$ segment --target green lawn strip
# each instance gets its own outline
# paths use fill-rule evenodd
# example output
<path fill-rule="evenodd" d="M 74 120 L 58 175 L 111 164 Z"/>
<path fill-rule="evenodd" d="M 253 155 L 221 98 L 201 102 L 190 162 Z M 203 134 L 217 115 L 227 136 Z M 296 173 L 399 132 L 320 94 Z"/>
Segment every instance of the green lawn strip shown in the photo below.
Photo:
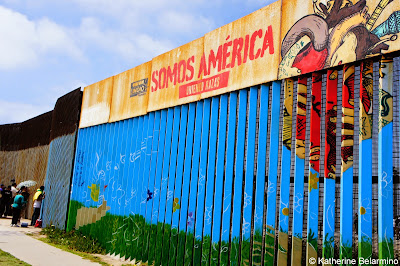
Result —
<path fill-rule="evenodd" d="M 41 233 L 47 236 L 47 237 L 38 238 L 38 240 L 67 252 L 69 252 L 91 261 L 99 263 L 103 265 L 108 265 L 107 263 L 103 262 L 100 258 L 92 254 L 106 254 L 105 249 L 94 239 L 88 236 L 84 236 L 79 232 L 72 230 L 68 232 L 65 232 L 59 229 L 53 228 L 44 228 Z"/>
<path fill-rule="evenodd" d="M 29 266 L 31 265 L 27 263 L 18 259 L 10 254 L 2 250 L 0 250 L 0 265 L 5 265 L 3 266 L 10 265 L 20 265 Z"/>

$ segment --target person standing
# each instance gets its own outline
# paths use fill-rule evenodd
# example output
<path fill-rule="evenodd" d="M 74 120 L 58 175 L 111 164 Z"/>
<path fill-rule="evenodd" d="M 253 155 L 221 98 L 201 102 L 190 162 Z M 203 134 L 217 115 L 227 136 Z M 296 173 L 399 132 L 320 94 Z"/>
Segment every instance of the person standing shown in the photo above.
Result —
<path fill-rule="evenodd" d="M 14 199 L 13 206 L 12 204 L 13 210 L 13 215 L 12 219 L 11 226 L 19 227 L 18 222 L 19 216 L 20 218 L 21 209 L 25 206 L 26 202 L 23 196 L 22 197 L 22 193 L 26 191 L 26 189 L 25 187 L 18 192 Z"/>
<path fill-rule="evenodd" d="M 1 207 L 4 206 L 3 193 L 5 189 L 5 188 L 4 184 L 1 184 L 0 187 L 0 218 L 2 214 L 2 212 L 1 212 L 4 208 Z"/>
<path fill-rule="evenodd" d="M 14 182 L 13 182 L 11 187 L 12 197 L 12 202 L 13 202 L 15 198 L 18 193 L 19 190 L 15 187 L 17 187 L 17 184 Z"/>
<path fill-rule="evenodd" d="M 28 188 L 24 186 L 22 186 L 21 189 L 21 194 L 24 198 L 24 199 L 27 203 L 29 200 L 30 194 Z M 26 205 L 22 208 L 20 218 L 28 218 L 27 215 L 27 213 L 28 209 Z"/>
<path fill-rule="evenodd" d="M 4 214 L 4 217 L 6 217 L 11 214 L 11 198 L 12 200 L 11 186 L 6 187 L 8 188 L 4 188 L 4 190 L 0 193 L 2 193 L 2 197 L 0 207 L 0 219 Z"/>
<path fill-rule="evenodd" d="M 41 206 L 42 204 L 42 200 L 44 197 L 44 186 L 41 186 L 34 195 L 33 198 L 33 205 L 34 211 L 32 216 L 31 225 L 32 226 L 34 226 L 36 222 L 40 215 Z"/>

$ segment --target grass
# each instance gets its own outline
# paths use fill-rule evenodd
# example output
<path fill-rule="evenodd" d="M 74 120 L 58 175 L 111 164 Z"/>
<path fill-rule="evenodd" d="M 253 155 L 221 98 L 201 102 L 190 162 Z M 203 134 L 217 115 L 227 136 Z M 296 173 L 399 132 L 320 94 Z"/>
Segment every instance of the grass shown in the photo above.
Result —
<path fill-rule="evenodd" d="M 5 265 L 3 266 L 12 265 L 19 265 L 30 266 L 30 264 L 24 262 L 16 258 L 9 253 L 6 252 L 2 250 L 0 250 L 0 265 Z"/>
<path fill-rule="evenodd" d="M 70 200 L 69 216 L 67 229 L 68 233 L 76 234 L 92 243 L 97 243 L 96 250 L 91 250 L 87 252 L 100 253 L 107 253 L 125 256 L 125 258 L 135 259 L 137 262 L 141 261 L 150 265 L 168 265 L 172 263 L 177 263 L 180 265 L 190 265 L 194 262 L 202 262 L 206 264 L 217 264 L 219 258 L 218 253 L 222 249 L 224 255 L 220 258 L 223 266 L 229 259 L 227 249 L 229 242 L 211 243 L 211 237 L 207 235 L 203 236 L 201 240 L 195 238 L 193 232 L 177 231 L 177 229 L 172 229 L 170 224 L 150 224 L 146 222 L 143 216 L 139 215 L 120 216 L 108 213 L 97 222 L 80 227 L 78 231 L 73 229 L 76 222 L 77 210 L 83 206 L 80 202 Z M 231 246 L 231 260 L 239 262 L 238 252 L 240 248 L 238 239 L 233 239 Z M 250 241 L 242 241 L 241 245 L 244 250 L 241 254 L 246 254 L 247 261 L 250 257 Z M 90 249 L 82 243 L 76 244 L 86 251 Z"/>
<path fill-rule="evenodd" d="M 393 239 L 388 239 L 388 240 L 380 242 L 379 243 L 379 259 L 389 259 L 394 258 L 393 241 Z"/>
<path fill-rule="evenodd" d="M 49 244 L 64 251 L 69 252 L 89 260 L 95 262 L 99 263 L 103 265 L 109 265 L 104 262 L 97 256 L 92 254 L 106 254 L 105 249 L 100 246 L 94 238 L 88 237 L 84 235 L 80 232 L 72 230 L 68 232 L 65 232 L 59 229 L 53 228 L 44 228 L 41 232 L 42 235 L 46 235 L 46 237 L 37 238 L 47 244 Z"/>
<path fill-rule="evenodd" d="M 89 253 L 102 254 L 106 254 L 105 249 L 101 247 L 99 243 L 94 239 L 90 237 L 84 235 L 78 231 L 72 230 L 68 232 L 63 232 L 65 231 L 55 228 L 51 228 L 47 227 L 49 228 L 44 228 L 41 232 L 41 234 L 44 234 L 48 237 L 46 238 L 49 243 L 60 245 L 72 250 L 77 251 Z"/>
<path fill-rule="evenodd" d="M 200 262 L 205 265 L 216 265 L 219 259 L 220 265 L 238 265 L 241 259 L 246 264 L 252 255 L 254 263 L 259 263 L 261 253 L 259 244 L 262 243 L 262 233 L 257 231 L 254 233 L 253 254 L 250 254 L 250 239 L 241 242 L 238 238 L 233 238 L 231 243 L 224 241 L 211 243 L 211 236 L 205 235 L 200 239 L 194 237 L 193 231 L 179 231 L 172 229 L 170 224 L 159 223 L 155 224 L 148 224 L 142 215 L 119 216 L 108 213 L 97 222 L 80 227 L 78 232 L 73 230 L 76 220 L 77 210 L 83 205 L 79 202 L 71 201 L 68 224 L 70 233 L 80 239 L 86 239 L 87 242 L 73 244 L 79 246 L 82 250 L 97 253 L 108 253 L 123 256 L 137 262 L 142 261 L 147 265 L 170 265 L 173 261 L 179 265 L 191 265 Z M 350 247 L 335 245 L 333 237 L 326 238 L 322 250 L 318 250 L 318 244 L 316 234 L 310 230 L 307 241 L 321 255 L 325 258 L 336 258 L 340 256 L 340 249 L 343 257 L 351 257 L 352 251 Z M 265 238 L 264 263 L 268 265 L 274 265 L 275 247 L 274 230 L 267 226 Z M 386 258 L 393 254 L 393 242 L 380 244 L 382 251 L 381 258 Z M 360 244 L 366 253 L 371 250 L 371 244 L 363 240 Z M 64 245 L 71 249 L 71 244 L 61 236 Z M 85 243 L 97 243 L 95 247 L 86 246 Z M 53 232 L 57 235 L 61 232 Z"/>

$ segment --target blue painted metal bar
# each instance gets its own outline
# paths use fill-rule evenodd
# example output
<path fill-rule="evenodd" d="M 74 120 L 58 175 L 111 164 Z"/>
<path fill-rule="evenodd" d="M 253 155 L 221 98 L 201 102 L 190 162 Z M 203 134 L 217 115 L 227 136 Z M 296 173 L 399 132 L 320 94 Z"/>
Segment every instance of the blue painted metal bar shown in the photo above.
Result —
<path fill-rule="evenodd" d="M 96 144 L 97 148 L 96 155 L 96 159 L 92 166 L 93 168 L 92 172 L 93 176 L 93 183 L 98 186 L 98 199 L 96 203 L 96 207 L 99 208 L 103 203 L 104 195 L 104 191 L 102 188 L 104 185 L 105 173 L 102 166 L 101 161 L 106 143 L 105 139 L 106 139 L 107 124 L 102 124 L 104 125 L 99 125 L 99 140 Z M 96 237 L 101 229 L 96 222 L 90 229 L 90 236 Z"/>
<path fill-rule="evenodd" d="M 82 205 L 82 207 L 88 207 L 84 204 L 86 204 L 87 198 L 87 182 L 88 184 L 87 175 L 88 167 L 90 164 L 90 150 L 92 138 L 91 135 L 93 131 L 93 128 L 88 128 L 87 131 L 86 139 L 85 140 L 86 144 L 84 149 L 85 153 L 85 156 L 82 171 L 82 177 L 80 185 L 79 193 L 80 195 L 78 199 L 78 200 Z M 84 229 L 82 225 L 86 223 L 85 217 L 81 217 L 77 214 L 77 226 L 76 228 L 83 232 Z M 81 228 L 78 227 L 81 226 Z M 89 196 L 90 198 L 90 193 Z"/>
<path fill-rule="evenodd" d="M 255 201 L 254 206 L 254 231 L 253 235 L 252 258 L 252 263 L 256 265 L 261 265 L 262 263 L 263 226 L 264 208 L 265 199 L 264 198 L 266 178 L 266 163 L 267 159 L 266 155 L 267 149 L 268 127 L 269 99 L 269 86 L 261 85 L 260 92 L 260 100 L 258 134 L 258 146 L 257 166 L 255 188 L 255 193 L 254 197 Z"/>
<path fill-rule="evenodd" d="M 113 213 L 117 218 L 117 223 L 118 227 L 113 229 L 113 233 L 112 238 L 114 249 L 113 253 L 119 256 L 121 255 L 121 251 L 125 241 L 123 238 L 118 238 L 116 233 L 122 233 L 124 229 L 123 220 L 123 214 L 121 213 L 121 209 L 123 210 L 124 205 L 123 198 L 125 194 L 126 187 L 123 185 L 124 181 L 124 176 L 123 174 L 125 165 L 124 160 L 126 146 L 126 142 L 128 131 L 128 120 L 118 122 L 119 126 L 118 133 L 118 144 L 116 148 L 114 172 L 113 175 L 116 178 L 117 182 L 116 190 L 113 198 L 111 199 L 115 201 L 115 209 Z"/>
<path fill-rule="evenodd" d="M 165 139 L 166 141 L 167 117 L 168 113 L 167 109 L 161 110 L 161 114 L 159 140 L 157 152 L 157 159 L 155 177 L 155 182 L 154 191 L 152 196 L 153 198 L 151 220 L 151 225 L 149 239 L 149 253 L 148 258 L 149 264 L 155 264 L 155 253 L 157 234 L 157 225 L 160 201 L 160 197 L 162 177 L 163 158 L 164 154 L 164 147 L 166 146 Z"/>
<path fill-rule="evenodd" d="M 104 139 L 106 139 L 109 141 L 105 141 L 101 153 L 99 164 L 101 169 L 99 173 L 101 181 L 100 183 L 99 204 L 103 204 L 110 207 L 111 199 L 106 198 L 106 193 L 110 188 L 107 189 L 109 182 L 109 175 L 106 168 L 109 157 L 109 153 L 111 153 L 110 145 L 111 139 L 111 132 L 113 125 L 111 124 L 105 124 Z M 110 240 L 106 238 L 106 230 L 105 230 L 99 226 L 96 230 L 98 231 L 99 237 L 104 243 L 104 241 L 108 242 Z"/>
<path fill-rule="evenodd" d="M 226 138 L 227 122 L 228 100 L 228 96 L 229 95 L 225 94 L 220 97 L 219 120 L 218 130 L 217 153 L 216 170 L 215 177 L 215 181 L 214 202 L 213 211 L 214 215 L 213 219 L 211 241 L 211 254 L 210 265 L 218 265 L 219 260 L 221 227 L 223 194 L 224 171 L 225 169 L 225 148 Z"/>
<path fill-rule="evenodd" d="M 124 178 L 125 180 L 124 185 L 126 188 L 126 192 L 123 203 L 124 205 L 123 216 L 124 214 L 124 224 L 128 224 L 124 229 L 126 233 L 124 233 L 125 242 L 120 256 L 124 256 L 127 260 L 132 256 L 130 251 L 132 239 L 133 225 L 133 219 L 131 202 L 134 196 L 134 192 L 133 188 L 134 184 L 134 181 L 132 177 L 132 172 L 134 168 L 134 152 L 136 148 L 136 142 L 138 130 L 137 131 L 139 118 L 133 118 L 129 120 L 128 134 L 127 137 L 127 144 L 125 156 L 125 161 Z"/>
<path fill-rule="evenodd" d="M 373 60 L 369 60 L 361 63 L 360 80 L 360 91 L 359 98 L 360 102 L 359 131 L 359 195 L 358 207 L 359 205 L 358 218 L 358 248 L 359 258 L 366 259 L 372 257 L 372 152 L 373 121 L 374 123 L 372 113 L 374 111 L 372 106 L 373 100 Z"/>
<path fill-rule="evenodd" d="M 120 175 L 120 157 L 121 151 L 124 121 L 119 121 L 114 123 L 115 127 L 115 133 L 114 137 L 115 139 L 112 151 L 112 157 L 110 163 L 110 176 L 112 180 L 112 185 L 110 186 L 111 190 L 111 208 L 109 212 L 114 215 L 118 215 L 119 205 L 119 196 L 121 193 L 121 186 L 122 178 Z M 117 238 L 115 232 L 118 228 L 118 222 L 115 226 L 109 225 L 110 231 L 109 252 L 112 254 L 118 255 L 118 251 Z"/>
<path fill-rule="evenodd" d="M 275 229 L 276 207 L 277 176 L 279 146 L 278 148 L 279 140 L 279 120 L 280 108 L 281 86 L 281 82 L 273 82 L 272 87 L 271 117 L 270 134 L 269 133 L 270 143 L 269 158 L 268 179 L 266 221 L 265 246 L 264 265 L 272 265 L 274 260 L 275 238 Z"/>
<path fill-rule="evenodd" d="M 142 130 L 139 135 L 137 140 L 136 151 L 135 150 L 136 155 L 135 168 L 134 172 L 137 180 L 135 188 L 136 192 L 134 213 L 135 215 L 134 236 L 132 244 L 133 246 L 133 253 L 132 255 L 135 262 L 137 262 L 141 252 L 141 247 L 137 244 L 140 243 L 139 239 L 142 232 L 142 228 L 139 221 L 142 219 L 140 212 L 140 206 L 142 187 L 142 183 L 145 157 L 143 154 L 143 149 L 146 149 L 145 141 L 147 137 L 148 128 L 149 120 L 149 116 L 148 114 L 144 116 L 142 121 L 139 121 L 139 126 L 141 125 Z"/>
<path fill-rule="evenodd" d="M 117 232 L 123 235 L 126 232 L 128 225 L 126 222 L 124 214 L 125 204 L 125 198 L 127 191 L 127 185 L 126 183 L 128 179 L 125 174 L 129 166 L 129 163 L 126 163 L 126 155 L 128 151 L 128 142 L 131 140 L 128 137 L 131 125 L 131 120 L 124 120 L 122 130 L 121 149 L 119 159 L 119 169 L 118 174 L 120 177 L 120 182 L 119 193 L 117 194 L 118 210 L 118 224 L 119 226 Z M 125 246 L 127 241 L 126 237 L 117 237 L 117 244 L 116 242 L 118 256 L 123 257 L 125 252 Z"/>
<path fill-rule="evenodd" d="M 149 141 L 152 141 L 152 149 L 146 152 L 147 156 L 150 156 L 150 167 L 147 187 L 146 198 L 146 206 L 144 226 L 144 234 L 142 248 L 143 246 L 143 256 L 142 260 L 144 263 L 148 263 L 149 240 L 150 232 L 151 228 L 150 227 L 151 221 L 153 200 L 154 194 L 154 190 L 156 170 L 157 160 L 157 156 L 159 145 L 160 122 L 161 116 L 161 111 L 156 111 L 154 115 L 154 126 L 152 139 L 149 139 Z"/>
<path fill-rule="evenodd" d="M 104 183 L 107 189 L 103 190 L 103 200 L 106 201 L 107 206 L 110 207 L 112 206 L 111 192 L 112 188 L 112 184 L 110 181 L 112 174 L 110 173 L 111 169 L 111 165 L 110 164 L 112 160 L 112 156 L 113 152 L 115 139 L 114 140 L 115 129 L 116 131 L 115 123 L 113 123 L 108 125 L 108 129 L 105 131 L 108 132 L 107 138 L 109 138 L 109 142 L 107 144 L 105 149 L 108 153 L 104 155 L 102 162 L 103 165 L 105 178 Z M 109 252 L 109 246 L 111 242 L 112 238 L 112 230 L 109 225 L 105 228 L 101 228 L 103 229 L 101 235 L 106 242 L 105 246 L 107 251 Z"/>
<path fill-rule="evenodd" d="M 241 255 L 241 264 L 249 265 L 251 254 L 250 250 L 251 230 L 251 222 L 253 218 L 252 213 L 253 191 L 254 176 L 255 148 L 257 109 L 258 87 L 251 87 L 249 93 L 249 107 L 247 125 L 247 149 L 246 158 L 245 175 L 243 207 L 242 232 Z"/>
<path fill-rule="evenodd" d="M 161 186 L 160 191 L 160 202 L 158 211 L 157 226 L 157 233 L 155 251 L 155 265 L 158 266 L 161 264 L 162 255 L 163 247 L 163 242 L 164 230 L 165 224 L 164 224 L 166 209 L 166 205 L 168 190 L 168 185 L 169 177 L 168 175 L 170 159 L 171 151 L 172 136 L 174 120 L 174 111 L 173 107 L 168 109 L 167 118 L 166 132 L 164 154 L 162 164 Z"/>
<path fill-rule="evenodd" d="M 130 227 L 131 235 L 130 239 L 129 246 L 127 244 L 127 253 L 130 260 L 135 260 L 136 252 L 136 244 L 135 244 L 138 239 L 138 230 L 140 229 L 136 223 L 138 215 L 136 202 L 138 197 L 138 176 L 140 159 L 142 134 L 143 134 L 143 128 L 144 116 L 140 116 L 142 117 L 137 118 L 136 127 L 134 125 L 135 138 L 134 138 L 129 160 L 132 165 L 129 173 L 131 174 L 131 182 L 132 184 L 130 197 L 127 203 L 128 204 L 129 216 L 132 222 Z"/>
<path fill-rule="evenodd" d="M 181 205 L 181 198 L 183 178 L 183 171 L 185 150 L 186 138 L 187 127 L 188 121 L 188 105 L 183 105 L 181 111 L 181 116 L 179 133 L 179 137 L 178 152 L 176 173 L 175 182 L 174 196 L 173 201 L 172 218 L 171 227 L 170 246 L 169 253 L 169 265 L 175 265 L 176 261 L 177 241 L 178 235 L 179 217 Z"/>
<path fill-rule="evenodd" d="M 195 234 L 194 246 L 193 255 L 193 264 L 201 261 L 202 257 L 202 247 L 203 225 L 204 209 L 205 199 L 206 179 L 207 161 L 208 149 L 210 121 L 210 113 L 211 99 L 205 99 L 204 104 L 202 130 L 201 148 L 200 155 L 199 176 L 198 185 L 197 200 L 195 226 L 194 230 Z"/>
<path fill-rule="evenodd" d="M 177 214 L 179 211 L 179 223 L 177 244 L 176 259 L 176 265 L 184 265 L 185 250 L 186 230 L 188 210 L 188 202 L 189 194 L 191 179 L 191 174 L 192 158 L 195 125 L 196 115 L 196 103 L 189 103 L 189 110 L 187 126 L 186 142 L 184 163 L 183 176 L 183 180 L 181 198 L 180 210 L 177 210 Z"/>
<path fill-rule="evenodd" d="M 163 241 L 161 265 L 168 265 L 169 259 L 169 250 L 171 230 L 172 216 L 173 211 L 174 195 L 175 179 L 177 162 L 178 146 L 179 127 L 180 123 L 181 110 L 181 106 L 179 106 L 174 108 L 174 120 L 173 129 L 172 144 L 171 149 L 170 162 L 168 186 L 165 220 Z"/>
<path fill-rule="evenodd" d="M 220 257 L 220 265 L 225 266 L 229 265 L 229 248 L 230 234 L 232 201 L 233 175 L 234 170 L 235 148 L 236 122 L 237 103 L 238 93 L 233 91 L 229 96 L 228 128 L 227 137 L 226 157 L 224 189 L 223 200 L 223 206 L 222 223 L 221 234 Z"/>
<path fill-rule="evenodd" d="M 294 86 L 293 79 L 285 79 L 284 91 L 283 118 L 282 142 L 281 171 L 280 201 L 279 216 L 278 246 L 277 263 L 281 266 L 287 265 L 288 261 L 288 245 L 289 223 L 289 213 L 290 208 L 289 204 L 290 194 L 290 182 L 292 149 L 295 149 L 291 146 L 292 134 L 292 127 L 293 93 Z"/>
<path fill-rule="evenodd" d="M 86 184 L 83 191 L 85 195 L 83 203 L 87 208 L 94 207 L 95 203 L 93 199 L 96 193 L 96 190 L 91 191 L 93 175 L 91 173 L 91 166 L 95 160 L 96 147 L 97 143 L 96 143 L 98 135 L 99 127 L 100 126 L 90 127 L 89 143 L 88 150 L 88 158 L 87 163 L 85 166 L 84 177 Z M 90 236 L 91 220 L 88 213 L 84 213 L 83 226 L 81 231 Z"/>
<path fill-rule="evenodd" d="M 187 220 L 186 225 L 186 235 L 184 259 L 184 265 L 192 265 L 193 263 L 194 230 L 194 224 L 195 220 L 197 196 L 198 188 L 199 174 L 200 152 L 200 147 L 202 136 L 203 113 L 204 105 L 204 101 L 199 101 L 196 105 L 196 114 L 195 125 L 194 142 L 193 149 L 192 164 L 189 196 Z"/>
<path fill-rule="evenodd" d="M 355 69 L 354 65 L 345 65 L 343 71 L 342 108 L 342 132 L 341 155 L 341 168 L 340 205 L 341 203 L 340 212 L 340 259 L 351 259 L 352 257 L 353 220 L 353 155 L 354 129 L 354 81 Z"/>
<path fill-rule="evenodd" d="M 140 166 L 143 171 L 143 175 L 141 183 L 140 181 L 139 191 L 141 192 L 140 197 L 140 219 L 139 223 L 142 230 L 141 231 L 139 237 L 138 245 L 138 249 L 141 249 L 136 258 L 139 262 L 143 263 L 143 257 L 144 251 L 143 246 L 143 240 L 145 236 L 145 227 L 146 205 L 147 201 L 149 177 L 151 161 L 151 156 L 153 140 L 154 128 L 155 116 L 155 112 L 152 112 L 147 115 L 149 116 L 148 121 L 147 135 L 144 139 L 142 150 L 142 155 L 144 160 L 144 164 Z"/>
<path fill-rule="evenodd" d="M 238 119 L 236 145 L 235 177 L 234 182 L 233 202 L 232 211 L 232 217 L 236 217 L 232 220 L 232 224 L 230 258 L 230 265 L 239 265 L 240 243 L 240 235 L 242 211 L 242 198 L 243 180 L 244 158 L 245 133 L 246 129 L 246 120 L 247 98 L 247 90 L 239 90 L 239 96 Z"/>
<path fill-rule="evenodd" d="M 212 224 L 213 214 L 213 204 L 215 173 L 216 151 L 218 123 L 219 107 L 219 97 L 212 98 L 211 111 L 210 133 L 209 140 L 209 147 L 208 158 L 207 173 L 206 180 L 207 178 L 206 190 L 205 205 L 204 216 L 204 220 L 202 250 L 202 256 L 201 263 L 204 265 L 209 265 L 210 261 L 211 235 Z"/>
<path fill-rule="evenodd" d="M 81 161 L 79 157 L 78 159 L 80 162 L 80 170 L 76 170 L 78 171 L 76 182 L 76 186 L 74 183 L 74 191 L 73 191 L 75 195 L 74 199 L 83 205 L 83 196 L 85 181 L 85 177 L 84 175 L 87 164 L 88 156 L 89 139 L 90 133 L 90 128 L 83 128 L 82 131 L 82 143 L 81 150 L 82 154 L 81 159 Z M 73 224 L 75 228 L 78 229 L 78 225 Z M 80 157 L 79 155 L 76 156 Z"/>

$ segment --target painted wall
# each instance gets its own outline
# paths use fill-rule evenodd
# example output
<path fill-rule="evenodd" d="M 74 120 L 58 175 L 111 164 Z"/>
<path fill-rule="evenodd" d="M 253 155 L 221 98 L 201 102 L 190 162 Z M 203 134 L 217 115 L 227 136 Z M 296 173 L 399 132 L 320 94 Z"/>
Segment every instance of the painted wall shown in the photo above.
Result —
<path fill-rule="evenodd" d="M 79 129 L 67 230 L 76 229 L 97 239 L 110 253 L 144 264 L 167 265 L 261 265 L 312 265 L 313 259 L 365 259 L 372 258 L 393 259 L 399 256 L 400 244 L 394 235 L 393 218 L 399 215 L 398 183 L 399 153 L 399 58 L 380 57 L 354 65 L 346 65 L 326 71 L 256 86 L 153 112 L 130 119 Z"/>

